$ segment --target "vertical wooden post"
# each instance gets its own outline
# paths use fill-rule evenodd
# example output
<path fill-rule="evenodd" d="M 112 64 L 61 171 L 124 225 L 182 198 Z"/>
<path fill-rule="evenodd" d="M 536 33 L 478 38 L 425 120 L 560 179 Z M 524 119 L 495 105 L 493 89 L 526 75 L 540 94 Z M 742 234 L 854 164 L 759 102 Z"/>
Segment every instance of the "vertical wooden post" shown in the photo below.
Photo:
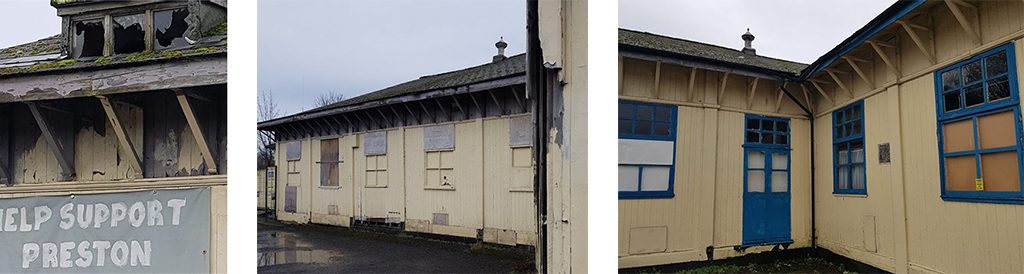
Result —
<path fill-rule="evenodd" d="M 105 15 L 103 21 L 104 19 L 104 43 L 103 56 L 109 56 L 113 55 L 113 20 L 111 15 Z"/>
<path fill-rule="evenodd" d="M 218 173 L 217 165 L 211 153 L 211 149 L 205 138 L 196 118 L 194 112 L 184 91 L 180 89 L 173 89 L 194 137 L 207 165 L 209 175 Z"/>
<path fill-rule="evenodd" d="M 134 172 L 130 174 L 134 178 L 142 178 L 141 160 L 138 153 L 125 129 L 123 124 L 119 120 L 108 98 L 104 96 L 97 96 L 103 108 L 119 142 L 119 147 L 124 155 L 128 155 L 127 158 L 130 165 Z"/>
<path fill-rule="evenodd" d="M 25 102 L 36 121 L 38 126 L 49 146 L 52 153 L 56 159 L 62 171 L 62 180 L 69 181 L 73 179 L 75 174 L 72 159 L 69 159 L 64 152 L 63 146 L 59 143 L 46 120 L 39 111 L 37 105 L 32 102 Z"/>

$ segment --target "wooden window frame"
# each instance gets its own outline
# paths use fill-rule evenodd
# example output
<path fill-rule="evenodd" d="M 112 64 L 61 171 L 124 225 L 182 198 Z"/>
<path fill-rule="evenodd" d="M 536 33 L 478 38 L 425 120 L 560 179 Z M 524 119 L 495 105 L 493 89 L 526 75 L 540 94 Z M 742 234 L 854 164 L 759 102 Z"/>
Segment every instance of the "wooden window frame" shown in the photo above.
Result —
<path fill-rule="evenodd" d="M 438 176 L 441 176 L 442 171 L 448 170 L 454 176 L 454 165 L 449 166 L 445 166 L 441 155 L 448 151 L 454 155 L 455 149 L 438 149 L 436 150 L 426 150 L 424 153 L 424 178 L 427 178 L 430 170 L 438 170 Z M 424 179 L 424 189 L 431 190 L 455 190 L 455 184 L 444 185 L 442 184 L 436 185 L 430 185 L 428 180 Z M 431 167 L 429 164 L 429 160 L 430 154 L 438 154 L 438 167 Z M 441 182 L 440 177 L 437 182 Z"/>
<path fill-rule="evenodd" d="M 833 158 L 833 194 L 867 195 L 867 178 L 866 173 L 867 159 L 866 155 L 868 146 L 865 140 L 865 118 L 866 114 L 863 109 L 863 100 L 861 100 L 839 109 L 832 113 L 832 126 L 833 142 L 832 146 Z M 853 180 L 854 176 L 853 168 L 857 166 L 863 166 L 864 168 L 861 175 L 864 177 L 864 189 L 855 189 Z M 850 146 L 856 142 L 860 142 L 864 150 L 865 156 L 863 162 L 853 162 L 853 154 Z M 849 172 L 846 179 L 849 184 L 848 189 L 841 189 L 839 185 L 839 168 L 846 168 Z M 845 164 L 839 164 L 839 146 L 846 146 L 848 151 L 847 156 L 847 160 Z M 843 122 L 839 122 L 839 118 L 843 117 L 848 109 L 852 113 L 856 113 L 859 111 L 860 116 L 856 118 Z M 851 134 L 840 137 L 839 134 L 846 125 L 851 125 L 851 129 L 855 131 L 859 130 L 858 134 Z M 856 122 L 860 122 L 859 127 Z"/>
<path fill-rule="evenodd" d="M 365 181 L 366 176 L 369 172 L 373 172 L 375 177 L 379 172 L 387 173 L 387 163 L 382 167 L 377 164 L 378 157 L 388 157 L 388 164 L 391 162 L 390 157 L 385 153 L 383 154 L 374 154 L 364 155 L 364 171 L 363 173 Z M 387 188 L 389 184 L 379 184 L 379 180 L 375 179 L 375 185 L 370 185 L 364 181 L 364 188 Z M 373 159 L 375 168 L 371 170 L 368 166 L 368 164 L 371 159 Z M 390 175 L 389 177 L 389 183 L 390 181 Z"/>
<path fill-rule="evenodd" d="M 618 121 L 623 120 L 630 120 L 633 127 L 631 133 L 618 133 L 618 139 L 652 140 L 665 141 L 670 141 L 673 143 L 672 160 L 672 165 L 629 164 L 617 164 L 620 166 L 633 166 L 638 167 L 638 176 L 637 191 L 618 191 L 618 195 L 619 199 L 649 199 L 670 198 L 674 198 L 674 181 L 676 157 L 675 149 L 677 145 L 676 139 L 677 129 L 677 119 L 678 107 L 674 105 L 661 104 L 624 100 L 618 100 L 619 108 L 623 105 L 628 105 L 633 107 L 632 115 L 617 114 L 616 132 L 618 129 Z M 669 171 L 668 186 L 667 190 L 651 191 L 646 191 L 642 190 L 643 174 L 643 168 L 648 167 L 668 167 Z M 652 134 L 636 134 L 636 124 L 637 120 L 652 121 Z M 638 106 L 650 106 L 654 108 L 651 120 L 641 119 L 637 119 L 636 111 Z M 669 122 L 669 135 L 666 136 L 653 134 L 653 128 L 654 122 Z M 659 120 L 656 116 L 656 109 L 661 107 L 670 109 L 670 120 Z"/>
<path fill-rule="evenodd" d="M 967 59 L 934 72 L 934 77 L 936 100 L 938 151 L 939 162 L 941 198 L 946 201 L 989 203 L 1024 204 L 1024 179 L 1018 191 L 967 191 L 947 190 L 945 159 L 949 157 L 975 155 L 976 172 L 980 176 L 982 169 L 980 155 L 990 153 L 1013 151 L 1017 151 L 1018 171 L 1018 178 L 1024 178 L 1024 147 L 1021 140 L 1023 139 L 1019 90 L 1016 65 L 1017 61 L 1014 49 L 1015 43 L 1011 42 L 986 51 Z M 985 99 L 983 103 L 971 106 L 963 106 L 964 99 L 962 90 L 967 86 L 971 86 L 975 82 L 964 84 L 961 72 L 959 86 L 944 90 L 942 82 L 942 73 L 960 69 L 962 66 L 1004 52 L 1006 56 L 1006 72 L 991 76 L 987 75 L 986 61 L 981 61 L 982 77 L 978 82 L 982 85 Z M 995 148 L 981 149 L 978 138 L 978 118 L 984 116 L 1009 111 L 1014 112 L 1015 145 Z M 947 153 L 944 148 L 945 142 L 943 134 L 943 125 L 967 120 L 973 119 L 974 149 L 963 151 Z M 988 100 L 988 81 L 997 79 L 1007 77 L 1010 91 L 1009 97 L 992 101 Z M 960 91 L 961 108 L 950 111 L 945 111 L 944 95 Z"/>
<path fill-rule="evenodd" d="M 144 38 L 146 42 L 145 49 L 141 52 L 154 50 L 155 38 L 154 13 L 164 11 L 182 9 L 188 9 L 187 3 L 183 2 L 173 2 L 168 2 L 156 3 L 140 8 L 117 9 L 106 11 L 91 12 L 84 14 L 71 16 L 69 19 L 68 29 L 64 30 L 69 35 L 65 38 L 68 43 L 69 56 L 73 54 L 75 45 L 74 40 L 74 27 L 76 23 L 83 21 L 89 21 L 100 20 L 104 30 L 104 40 L 103 53 L 99 56 L 82 57 L 77 59 L 82 59 L 89 60 L 116 55 L 113 48 L 114 43 L 113 26 L 113 18 L 116 17 L 140 14 L 144 15 Z M 140 53 L 138 52 L 133 52 L 131 53 L 122 53 L 122 55 Z M 161 49 L 164 50 L 175 50 L 173 49 Z"/>

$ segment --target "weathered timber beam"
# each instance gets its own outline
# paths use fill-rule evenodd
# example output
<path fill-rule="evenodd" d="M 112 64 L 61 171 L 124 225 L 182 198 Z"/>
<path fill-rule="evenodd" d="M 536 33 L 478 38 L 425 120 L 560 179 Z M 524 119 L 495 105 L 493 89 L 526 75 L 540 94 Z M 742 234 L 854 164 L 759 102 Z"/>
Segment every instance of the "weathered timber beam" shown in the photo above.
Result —
<path fill-rule="evenodd" d="M 833 106 L 837 104 L 836 103 L 831 97 L 827 95 L 817 82 L 813 81 L 810 82 L 826 100 L 830 102 Z"/>
<path fill-rule="evenodd" d="M 624 65 L 624 58 L 621 54 L 618 57 L 618 94 L 620 95 L 624 94 L 623 86 L 624 74 L 623 63 Z"/>
<path fill-rule="evenodd" d="M 61 174 L 63 180 L 67 181 L 71 180 L 75 177 L 74 164 L 72 159 L 68 158 L 64 152 L 64 148 L 57 140 L 52 129 L 40 112 L 38 106 L 33 102 L 25 102 L 36 121 L 38 126 L 52 153 L 56 159 L 62 171 Z"/>
<path fill-rule="evenodd" d="M 808 107 L 813 113 L 813 104 L 811 103 L 810 94 L 807 90 L 806 85 L 802 84 L 800 84 L 801 89 Z"/>
<path fill-rule="evenodd" d="M 656 65 L 654 84 L 653 97 L 655 99 L 661 99 L 659 98 L 660 92 L 660 84 L 661 66 L 662 62 L 658 61 L 657 60 Z"/>
<path fill-rule="evenodd" d="M 693 102 L 693 94 L 695 81 L 698 68 L 694 67 L 691 67 L 690 74 L 687 92 L 687 101 Z"/>
<path fill-rule="evenodd" d="M 776 102 L 775 107 L 775 112 L 777 113 L 780 111 L 781 107 L 781 102 L 784 95 L 784 93 L 781 87 L 778 90 L 777 88 L 778 93 Z"/>
<path fill-rule="evenodd" d="M 494 96 L 493 90 L 488 90 L 487 92 L 495 103 L 498 108 L 501 115 L 505 115 L 506 113 L 504 110 L 504 108 L 495 95 Z"/>
<path fill-rule="evenodd" d="M 191 98 L 199 100 L 204 102 L 211 103 L 215 103 L 215 101 L 204 96 L 198 94 L 194 92 L 190 92 L 185 94 Z"/>
<path fill-rule="evenodd" d="M 881 44 L 870 41 L 866 41 L 874 50 L 883 61 L 894 73 L 897 77 L 901 77 L 901 74 L 899 70 L 895 65 L 889 58 L 887 54 L 881 49 Z"/>
<path fill-rule="evenodd" d="M 756 89 L 760 78 L 754 78 L 754 79 L 750 85 L 750 90 L 749 88 L 748 96 L 746 101 L 748 109 L 752 107 L 753 98 L 756 92 Z"/>
<path fill-rule="evenodd" d="M 455 102 L 456 108 L 457 106 L 462 114 L 463 112 L 464 119 L 469 119 L 468 113 L 464 107 L 462 106 L 457 97 L 458 96 L 452 96 L 451 99 Z"/>
<path fill-rule="evenodd" d="M 960 8 L 958 4 L 952 1 L 945 1 L 945 2 L 954 16 L 968 35 L 976 45 L 980 45 L 982 43 L 981 38 L 978 31 L 974 27 L 967 19 L 964 15 Z M 977 8 L 973 10 L 977 13 Z"/>
<path fill-rule="evenodd" d="M 394 105 L 388 105 L 388 106 L 396 116 L 396 120 L 401 120 L 403 125 L 407 125 L 409 124 L 406 118 L 397 111 L 394 107 Z"/>
<path fill-rule="evenodd" d="M 133 178 L 143 178 L 142 167 L 142 161 L 127 131 L 117 115 L 109 99 L 105 96 L 97 96 L 98 99 L 107 116 L 107 120 L 111 125 L 119 142 L 118 144 L 122 154 L 127 155 L 128 162 L 133 171 L 130 175 Z"/>
<path fill-rule="evenodd" d="M 510 88 L 518 105 L 524 113 L 525 111 L 526 113 L 526 107 L 524 103 L 520 98 L 520 96 L 518 96 L 518 91 L 514 86 L 510 87 Z"/>
<path fill-rule="evenodd" d="M 402 103 L 401 105 L 407 110 L 412 117 L 416 120 L 417 124 L 422 124 L 422 120 L 420 116 L 421 115 L 416 115 L 416 113 L 407 105 L 410 103 Z"/>
<path fill-rule="evenodd" d="M 369 114 L 369 110 L 367 109 L 366 109 L 361 112 L 370 120 L 370 121 L 377 125 L 379 129 L 382 129 L 386 127 L 379 121 L 380 120 L 375 119 Z"/>
<path fill-rule="evenodd" d="M 468 94 L 474 104 L 477 108 L 479 112 L 480 112 L 482 116 L 486 116 L 485 108 L 481 105 L 475 97 L 474 93 L 470 93 Z"/>
<path fill-rule="evenodd" d="M 861 78 L 863 80 L 870 86 L 872 90 L 876 89 L 874 84 L 870 79 L 859 67 L 854 61 L 852 58 L 844 57 L 841 58 L 845 59 L 854 70 Z"/>
<path fill-rule="evenodd" d="M 951 0 L 951 2 L 962 6 L 976 10 L 977 10 L 977 6 L 961 0 Z"/>
<path fill-rule="evenodd" d="M 328 116 L 335 122 L 336 128 L 336 134 L 342 134 L 342 130 L 344 130 L 344 124 L 337 119 L 336 116 Z"/>
<path fill-rule="evenodd" d="M 826 72 L 836 83 L 839 87 L 853 98 L 853 94 L 852 90 L 847 88 L 845 84 L 841 81 L 835 73 L 830 70 L 826 70 Z"/>
<path fill-rule="evenodd" d="M 217 174 L 218 172 L 217 164 L 212 154 L 211 155 L 212 149 L 201 129 L 193 109 L 184 91 L 180 89 L 173 89 L 194 137 L 206 162 L 209 175 L 210 174 Z"/>
<path fill-rule="evenodd" d="M 314 128 L 318 136 L 326 135 L 324 133 L 324 130 L 328 130 L 329 133 L 329 128 L 325 128 L 320 122 L 318 117 L 317 119 L 310 119 L 317 125 Z"/>
<path fill-rule="evenodd" d="M 11 185 L 12 181 L 10 173 L 8 169 L 7 163 L 4 159 L 6 155 L 0 155 L 0 184 Z"/>
<path fill-rule="evenodd" d="M 908 34 L 913 41 L 921 51 L 931 62 L 931 64 L 935 64 L 936 62 L 935 56 L 928 50 L 923 41 L 911 25 L 903 21 L 897 21 L 903 28 Z"/>
<path fill-rule="evenodd" d="M 877 40 L 866 40 L 865 42 L 870 44 L 877 45 L 883 47 L 898 49 L 898 48 L 900 48 L 895 45 L 887 43 Z"/>
<path fill-rule="evenodd" d="M 719 88 L 716 99 L 716 103 L 720 105 L 721 105 L 722 96 L 723 96 L 730 73 L 726 72 L 725 72 L 723 76 L 720 79 L 720 83 Z"/>
<path fill-rule="evenodd" d="M 429 110 L 425 105 L 422 100 L 416 102 L 418 102 L 418 103 L 424 111 L 424 112 L 427 116 L 431 118 L 432 123 L 437 123 L 437 119 L 436 118 Z"/>
<path fill-rule="evenodd" d="M 374 108 L 380 115 L 384 121 L 390 125 L 390 127 L 396 127 L 397 125 L 396 121 L 392 119 L 389 119 L 385 113 L 378 107 L 379 108 Z"/>

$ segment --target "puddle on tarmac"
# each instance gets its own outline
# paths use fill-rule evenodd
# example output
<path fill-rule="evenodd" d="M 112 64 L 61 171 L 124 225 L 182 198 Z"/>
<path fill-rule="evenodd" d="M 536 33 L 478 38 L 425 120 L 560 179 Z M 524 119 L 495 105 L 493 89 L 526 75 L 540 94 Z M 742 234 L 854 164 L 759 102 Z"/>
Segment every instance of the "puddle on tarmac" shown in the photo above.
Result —
<path fill-rule="evenodd" d="M 337 253 L 327 250 L 291 250 L 287 251 L 271 252 L 266 253 L 260 252 L 258 258 L 258 267 L 297 263 L 321 263 L 330 262 L 332 257 Z"/>

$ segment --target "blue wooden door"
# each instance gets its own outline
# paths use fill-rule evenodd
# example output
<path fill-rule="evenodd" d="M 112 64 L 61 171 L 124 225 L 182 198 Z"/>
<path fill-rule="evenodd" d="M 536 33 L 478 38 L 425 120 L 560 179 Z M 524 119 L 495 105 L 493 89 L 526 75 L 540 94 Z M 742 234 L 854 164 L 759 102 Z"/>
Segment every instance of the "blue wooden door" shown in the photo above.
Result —
<path fill-rule="evenodd" d="M 743 213 L 743 245 L 754 245 L 791 242 L 790 179 L 790 158 L 788 149 L 776 149 L 748 147 L 745 151 L 745 161 L 746 166 L 744 178 Z"/>

